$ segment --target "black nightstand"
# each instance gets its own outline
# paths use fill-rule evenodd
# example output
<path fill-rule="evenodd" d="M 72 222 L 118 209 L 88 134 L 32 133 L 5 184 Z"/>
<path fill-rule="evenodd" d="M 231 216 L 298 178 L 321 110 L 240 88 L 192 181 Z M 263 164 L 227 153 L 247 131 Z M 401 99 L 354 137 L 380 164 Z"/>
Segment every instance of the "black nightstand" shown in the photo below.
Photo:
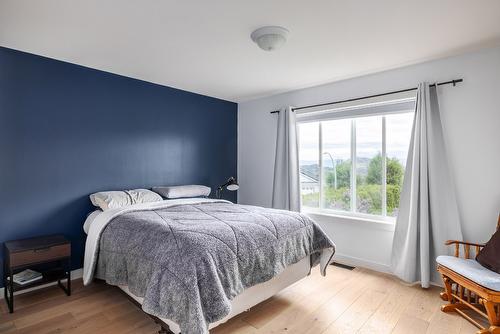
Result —
<path fill-rule="evenodd" d="M 53 235 L 34 238 L 10 241 L 4 242 L 4 294 L 10 313 L 14 312 L 14 292 L 57 281 L 59 285 L 69 297 L 71 294 L 71 243 L 64 237 L 60 235 Z M 42 273 L 42 279 L 35 282 L 24 285 L 20 285 L 13 282 L 13 275 L 28 268 L 36 270 Z M 60 281 L 65 279 L 67 280 L 65 287 Z"/>

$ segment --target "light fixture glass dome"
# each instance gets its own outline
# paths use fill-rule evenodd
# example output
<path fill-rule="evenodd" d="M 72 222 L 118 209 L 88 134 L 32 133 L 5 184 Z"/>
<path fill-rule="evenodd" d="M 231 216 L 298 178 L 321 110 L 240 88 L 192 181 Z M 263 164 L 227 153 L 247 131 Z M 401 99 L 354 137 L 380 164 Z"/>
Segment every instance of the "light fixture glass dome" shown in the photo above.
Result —
<path fill-rule="evenodd" d="M 273 51 L 279 48 L 285 44 L 289 31 L 283 27 L 273 26 L 268 26 L 257 29 L 251 35 L 251 39 L 262 49 L 266 51 Z"/>

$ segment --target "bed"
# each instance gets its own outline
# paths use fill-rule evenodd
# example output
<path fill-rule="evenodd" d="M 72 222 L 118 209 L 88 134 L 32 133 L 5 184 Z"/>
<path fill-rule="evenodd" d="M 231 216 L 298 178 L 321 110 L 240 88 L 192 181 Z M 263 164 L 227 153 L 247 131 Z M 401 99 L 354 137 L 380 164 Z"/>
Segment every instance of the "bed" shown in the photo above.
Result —
<path fill-rule="evenodd" d="M 162 326 L 162 333 L 204 334 L 210 329 L 272 296 L 281 290 L 307 276 L 312 266 L 320 264 L 323 276 L 334 254 L 335 246 L 318 225 L 305 216 L 294 212 L 234 204 L 227 201 L 202 198 L 189 198 L 131 205 L 94 214 L 85 222 L 87 234 L 84 265 L 84 284 L 89 284 L 96 277 L 118 287 Z"/>

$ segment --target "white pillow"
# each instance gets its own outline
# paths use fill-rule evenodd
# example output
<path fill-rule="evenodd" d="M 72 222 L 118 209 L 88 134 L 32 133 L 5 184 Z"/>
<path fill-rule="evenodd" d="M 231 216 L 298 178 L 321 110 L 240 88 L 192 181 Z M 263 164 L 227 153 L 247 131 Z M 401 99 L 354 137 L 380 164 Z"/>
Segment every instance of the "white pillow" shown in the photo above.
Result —
<path fill-rule="evenodd" d="M 151 189 L 166 198 L 171 199 L 179 198 L 200 197 L 205 197 L 210 196 L 211 188 L 206 186 L 200 185 L 185 185 L 181 186 L 170 186 L 154 187 Z"/>
<path fill-rule="evenodd" d="M 116 191 L 100 192 L 90 195 L 90 199 L 93 205 L 100 208 L 104 211 L 110 209 L 118 208 L 128 206 L 139 203 L 155 202 L 163 200 L 161 196 L 154 192 L 146 189 L 137 189 L 133 190 Z"/>

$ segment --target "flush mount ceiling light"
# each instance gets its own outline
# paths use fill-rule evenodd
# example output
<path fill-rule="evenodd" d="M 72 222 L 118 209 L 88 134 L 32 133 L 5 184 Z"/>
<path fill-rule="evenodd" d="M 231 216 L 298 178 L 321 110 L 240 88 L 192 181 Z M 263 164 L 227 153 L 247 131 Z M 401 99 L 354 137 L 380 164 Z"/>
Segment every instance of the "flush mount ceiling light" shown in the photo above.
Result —
<path fill-rule="evenodd" d="M 266 51 L 273 51 L 279 48 L 286 42 L 289 31 L 283 27 L 275 26 L 265 26 L 253 31 L 251 35 L 251 39 L 262 49 Z"/>

